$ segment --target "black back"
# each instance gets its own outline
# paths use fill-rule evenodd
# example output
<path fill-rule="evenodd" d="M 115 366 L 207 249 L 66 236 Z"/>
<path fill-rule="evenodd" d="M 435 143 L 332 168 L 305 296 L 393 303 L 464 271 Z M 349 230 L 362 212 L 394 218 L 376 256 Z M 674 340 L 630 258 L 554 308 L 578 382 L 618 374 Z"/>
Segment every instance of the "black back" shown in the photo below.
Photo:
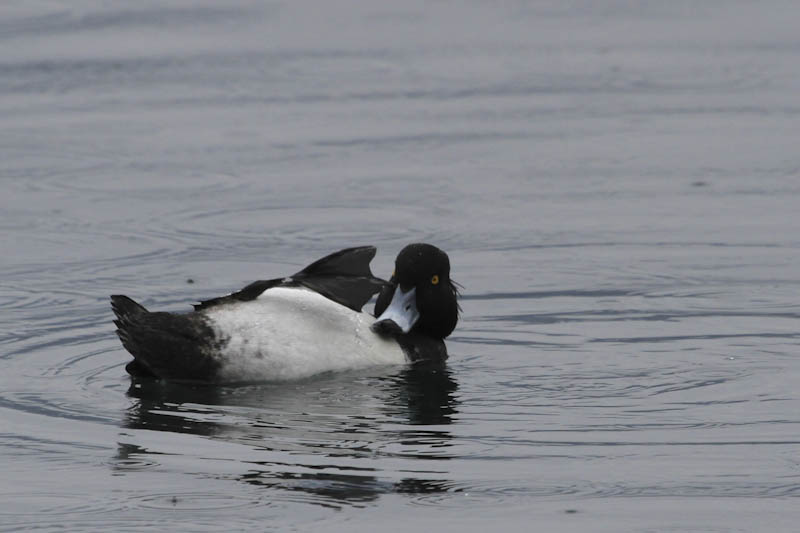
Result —
<path fill-rule="evenodd" d="M 254 282 L 239 291 L 226 296 L 203 301 L 193 307 L 197 312 L 219 305 L 240 301 L 251 301 L 270 288 L 281 286 L 288 287 L 303 286 L 355 311 L 360 311 L 366 302 L 384 286 L 386 282 L 374 276 L 370 269 L 369 264 L 376 254 L 376 248 L 372 246 L 366 246 L 345 249 L 318 260 L 292 276 Z"/>

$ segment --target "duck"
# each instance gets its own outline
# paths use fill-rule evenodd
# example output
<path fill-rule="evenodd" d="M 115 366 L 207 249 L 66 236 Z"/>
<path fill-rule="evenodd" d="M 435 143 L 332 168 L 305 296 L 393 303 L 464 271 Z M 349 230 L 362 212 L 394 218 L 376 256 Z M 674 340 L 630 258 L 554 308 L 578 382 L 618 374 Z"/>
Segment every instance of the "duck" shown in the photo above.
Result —
<path fill-rule="evenodd" d="M 129 297 L 119 294 L 110 296 L 117 336 L 133 358 L 125 367 L 133 378 L 153 378 L 174 382 L 239 383 L 298 380 L 322 373 L 366 368 L 377 365 L 394 365 L 444 362 L 449 357 L 444 340 L 455 330 L 460 314 L 458 285 L 450 277 L 449 256 L 435 245 L 415 242 L 404 247 L 397 256 L 393 273 L 388 281 L 373 275 L 369 265 L 378 250 L 373 246 L 347 248 L 323 257 L 292 276 L 256 281 L 233 293 L 197 303 L 192 311 L 182 313 L 152 312 Z M 373 314 L 361 310 L 376 295 Z"/>

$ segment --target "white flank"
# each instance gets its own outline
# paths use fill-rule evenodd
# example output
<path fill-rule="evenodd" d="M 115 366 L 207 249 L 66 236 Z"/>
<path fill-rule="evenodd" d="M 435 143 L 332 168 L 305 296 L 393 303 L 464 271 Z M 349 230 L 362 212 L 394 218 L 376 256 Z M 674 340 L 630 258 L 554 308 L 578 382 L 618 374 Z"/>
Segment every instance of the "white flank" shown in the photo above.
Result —
<path fill-rule="evenodd" d="M 208 310 L 206 314 L 220 338 L 229 339 L 218 354 L 221 359 L 221 378 L 225 381 L 288 380 L 301 378 L 327 371 L 339 371 L 388 364 L 404 364 L 407 360 L 402 350 L 394 340 L 387 340 L 373 333 L 369 328 L 375 320 L 371 315 L 353 311 L 307 289 L 278 287 L 267 290 L 255 300 L 222 306 Z"/>

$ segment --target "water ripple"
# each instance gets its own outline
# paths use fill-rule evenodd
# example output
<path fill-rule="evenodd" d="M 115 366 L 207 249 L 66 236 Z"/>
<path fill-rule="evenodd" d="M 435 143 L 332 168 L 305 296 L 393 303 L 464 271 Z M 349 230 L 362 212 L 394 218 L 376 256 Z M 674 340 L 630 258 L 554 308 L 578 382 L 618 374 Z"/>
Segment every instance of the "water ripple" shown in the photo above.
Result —
<path fill-rule="evenodd" d="M 377 530 L 391 523 L 419 529 L 530 529 L 532 515 L 543 530 L 686 531 L 793 530 L 800 493 L 798 367 L 798 204 L 796 26 L 788 7 L 657 2 L 464 4 L 408 3 L 354 10 L 321 2 L 314 5 L 193 2 L 161 7 L 53 1 L 1 4 L 0 248 L 3 256 L 0 286 L 0 530 L 139 530 Z M 377 244 L 374 272 L 386 276 L 403 244 L 431 241 L 450 253 L 453 277 L 463 285 L 462 318 L 448 345 L 450 359 L 443 368 L 373 369 L 294 382 L 228 387 L 185 386 L 128 378 L 123 367 L 131 358 L 116 339 L 107 295 L 127 292 L 155 309 L 188 310 L 188 302 L 233 290 L 255 279 L 283 276 L 343 246 Z"/>

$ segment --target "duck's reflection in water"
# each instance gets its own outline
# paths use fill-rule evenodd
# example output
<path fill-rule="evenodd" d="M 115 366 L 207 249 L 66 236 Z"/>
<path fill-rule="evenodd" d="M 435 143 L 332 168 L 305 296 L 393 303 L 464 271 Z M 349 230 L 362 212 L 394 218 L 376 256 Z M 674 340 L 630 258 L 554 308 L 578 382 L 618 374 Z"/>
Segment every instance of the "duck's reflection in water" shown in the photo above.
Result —
<path fill-rule="evenodd" d="M 290 491 L 322 505 L 358 504 L 374 500 L 387 493 L 426 493 L 446 491 L 451 483 L 438 477 L 441 468 L 430 468 L 431 460 L 447 460 L 452 436 L 445 426 L 451 423 L 458 407 L 456 382 L 445 365 L 423 366 L 416 365 L 386 375 L 385 368 L 363 373 L 336 374 L 298 382 L 265 384 L 234 387 L 195 386 L 164 383 L 148 379 L 133 382 L 128 393 L 132 401 L 124 422 L 125 428 L 184 433 L 246 446 L 243 453 L 219 458 L 246 464 L 246 473 L 230 476 L 249 484 Z M 161 452 L 129 442 L 118 446 L 117 465 L 146 463 Z M 396 465 L 399 460 L 401 475 L 395 467 L 387 468 L 385 462 Z"/>

